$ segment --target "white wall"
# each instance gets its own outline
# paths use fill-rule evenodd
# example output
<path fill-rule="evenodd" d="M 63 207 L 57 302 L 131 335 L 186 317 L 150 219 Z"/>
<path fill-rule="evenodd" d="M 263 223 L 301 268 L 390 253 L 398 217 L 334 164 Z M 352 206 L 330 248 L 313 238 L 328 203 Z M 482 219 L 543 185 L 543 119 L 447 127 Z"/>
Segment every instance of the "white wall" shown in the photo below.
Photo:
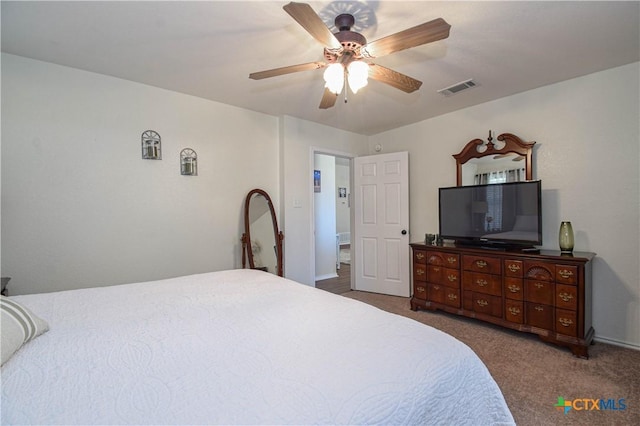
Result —
<path fill-rule="evenodd" d="M 315 227 L 314 231 L 315 247 L 315 281 L 337 277 L 336 268 L 337 257 L 336 252 L 336 190 L 335 181 L 336 176 L 335 157 L 323 154 L 314 154 L 314 170 L 319 170 L 321 173 L 321 192 L 314 192 L 314 215 Z"/>
<path fill-rule="evenodd" d="M 284 234 L 285 276 L 289 278 L 311 286 L 315 285 L 315 272 L 312 235 L 313 215 L 313 151 L 329 154 L 347 156 L 365 155 L 367 151 L 367 137 L 306 121 L 284 116 L 281 123 L 281 154 L 282 158 L 281 179 L 283 202 L 282 206 Z"/>
<path fill-rule="evenodd" d="M 557 230 L 561 220 L 571 220 L 576 234 L 576 250 L 597 252 L 594 264 L 594 327 L 598 338 L 640 347 L 640 152 L 638 63 L 563 82 L 435 118 L 368 138 L 291 117 L 277 118 L 110 77 L 8 55 L 2 53 L 2 260 L 2 276 L 11 276 L 10 293 L 17 294 L 148 280 L 240 266 L 243 197 L 250 189 L 260 187 L 271 194 L 284 231 L 285 276 L 309 285 L 314 285 L 312 185 L 313 151 L 351 156 L 370 154 L 379 142 L 385 152 L 410 151 L 411 230 L 414 242 L 437 229 L 437 187 L 455 185 L 455 155 L 471 139 L 510 131 L 526 140 L 536 140 L 534 177 L 543 180 L 544 248 L 557 248 Z M 163 137 L 163 161 L 140 160 L 140 134 L 151 128 Z M 199 177 L 179 176 L 178 153 L 183 147 L 193 147 L 199 154 Z"/>
<path fill-rule="evenodd" d="M 350 208 L 349 199 L 351 190 L 350 183 L 350 167 L 349 162 L 337 157 L 336 162 L 336 233 L 350 232 Z M 347 193 L 347 197 L 340 198 L 338 194 L 338 187 L 346 188 Z"/>
<path fill-rule="evenodd" d="M 640 347 L 640 197 L 639 64 L 636 63 L 533 90 L 438 117 L 371 137 L 368 144 L 372 153 L 375 144 L 382 144 L 385 152 L 410 151 L 410 208 L 412 241 L 422 240 L 426 232 L 433 232 L 438 230 L 438 200 L 437 187 L 456 185 L 455 162 L 452 155 L 457 153 L 472 139 L 485 138 L 491 128 L 496 135 L 506 132 L 513 133 L 528 141 L 537 141 L 534 152 L 534 179 L 541 179 L 543 187 L 543 248 L 558 249 L 558 231 L 561 220 L 572 220 L 575 236 L 576 251 L 591 251 L 597 253 L 593 268 L 593 318 L 596 338 Z"/>
<path fill-rule="evenodd" d="M 279 201 L 279 123 L 277 118 L 181 94 L 105 76 L 10 55 L 2 54 L 2 276 L 11 276 L 10 295 L 150 280 L 201 272 L 240 267 L 243 201 L 248 191 L 258 186 L 270 193 L 277 208 Z M 157 130 L 162 138 L 162 161 L 141 160 L 140 134 L 147 129 Z M 198 152 L 198 176 L 181 176 L 179 172 L 179 152 L 187 146 Z"/>

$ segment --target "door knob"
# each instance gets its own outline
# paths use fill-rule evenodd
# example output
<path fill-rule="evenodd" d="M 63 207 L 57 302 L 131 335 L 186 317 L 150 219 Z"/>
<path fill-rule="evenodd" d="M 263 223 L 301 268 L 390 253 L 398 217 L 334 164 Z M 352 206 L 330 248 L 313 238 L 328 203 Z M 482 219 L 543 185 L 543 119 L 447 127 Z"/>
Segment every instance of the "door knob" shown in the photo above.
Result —
<path fill-rule="evenodd" d="M 402 235 L 406 235 L 407 233 L 407 231 L 403 229 L 401 232 Z"/>

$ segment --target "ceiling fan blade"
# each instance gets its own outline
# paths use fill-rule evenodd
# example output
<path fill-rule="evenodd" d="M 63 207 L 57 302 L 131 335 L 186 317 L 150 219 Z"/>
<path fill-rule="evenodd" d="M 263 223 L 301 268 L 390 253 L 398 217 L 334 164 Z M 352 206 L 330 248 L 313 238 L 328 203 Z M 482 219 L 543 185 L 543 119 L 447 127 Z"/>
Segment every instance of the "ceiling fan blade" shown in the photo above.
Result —
<path fill-rule="evenodd" d="M 369 69 L 369 77 L 373 79 L 389 85 L 405 92 L 410 93 L 419 89 L 422 84 L 422 82 L 406 75 L 377 64 L 370 64 Z"/>
<path fill-rule="evenodd" d="M 327 64 L 323 62 L 311 62 L 309 63 L 301 64 L 283 67 L 274 69 L 251 73 L 249 76 L 249 78 L 256 80 L 298 72 L 317 69 L 324 68 Z"/>
<path fill-rule="evenodd" d="M 369 43 L 360 50 L 364 57 L 380 57 L 392 53 L 447 38 L 451 27 L 444 19 L 439 18 L 374 41 Z"/>
<path fill-rule="evenodd" d="M 311 6 L 305 3 L 301 3 L 291 2 L 282 8 L 307 31 L 312 36 L 323 45 L 332 49 L 338 49 L 342 48 L 341 44 L 312 8 Z"/>
<path fill-rule="evenodd" d="M 332 92 L 327 88 L 325 86 L 324 92 L 319 108 L 322 109 L 326 109 L 330 108 L 334 106 L 338 97 L 339 96 Z"/>

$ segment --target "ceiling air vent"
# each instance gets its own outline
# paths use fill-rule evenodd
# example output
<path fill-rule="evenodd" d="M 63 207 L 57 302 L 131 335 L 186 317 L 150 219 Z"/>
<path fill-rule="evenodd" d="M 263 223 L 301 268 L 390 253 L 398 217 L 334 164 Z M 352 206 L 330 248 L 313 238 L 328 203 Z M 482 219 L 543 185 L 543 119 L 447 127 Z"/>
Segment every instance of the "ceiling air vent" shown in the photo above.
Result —
<path fill-rule="evenodd" d="M 458 83 L 443 89 L 438 90 L 437 92 L 445 96 L 451 96 L 460 92 L 477 86 L 477 83 L 474 82 L 473 79 L 471 79 Z"/>

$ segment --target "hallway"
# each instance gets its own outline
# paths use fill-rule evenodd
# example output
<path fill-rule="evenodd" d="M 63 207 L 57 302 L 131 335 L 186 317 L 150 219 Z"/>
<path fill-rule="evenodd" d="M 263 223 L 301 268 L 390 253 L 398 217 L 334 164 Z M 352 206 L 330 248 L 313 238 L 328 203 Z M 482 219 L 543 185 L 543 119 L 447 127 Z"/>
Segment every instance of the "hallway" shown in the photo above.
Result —
<path fill-rule="evenodd" d="M 332 293 L 339 294 L 343 294 L 351 291 L 351 286 L 350 279 L 351 275 L 350 264 L 342 263 L 340 265 L 340 269 L 337 269 L 338 277 L 319 281 L 316 282 L 316 288 L 328 291 Z"/>

